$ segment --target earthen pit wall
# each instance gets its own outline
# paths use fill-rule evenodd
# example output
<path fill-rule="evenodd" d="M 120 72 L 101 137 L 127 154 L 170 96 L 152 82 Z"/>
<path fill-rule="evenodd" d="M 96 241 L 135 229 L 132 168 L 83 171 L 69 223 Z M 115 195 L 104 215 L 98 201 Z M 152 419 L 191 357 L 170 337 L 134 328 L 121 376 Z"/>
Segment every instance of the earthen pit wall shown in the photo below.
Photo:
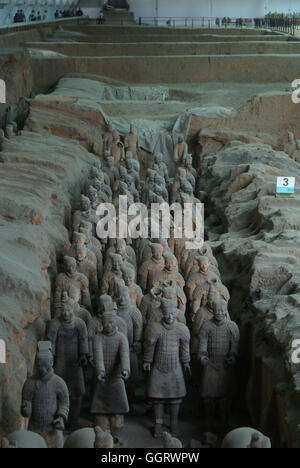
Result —
<path fill-rule="evenodd" d="M 283 35 L 279 36 L 271 35 L 255 35 L 235 36 L 230 35 L 226 36 L 220 35 L 209 35 L 211 34 L 203 35 L 199 34 L 197 35 L 192 33 L 187 35 L 178 36 L 162 34 L 152 34 L 142 35 L 130 34 L 116 35 L 112 34 L 108 35 L 86 35 L 80 36 L 79 42 L 106 43 L 120 43 L 120 36 L 123 43 L 136 43 L 140 42 L 144 43 L 149 42 L 173 42 L 177 43 L 182 42 L 228 42 L 237 41 L 241 42 L 246 41 L 280 41 L 284 42 L 289 40 L 289 36 Z M 74 41 L 78 41 L 78 36 L 74 37 Z"/>
<path fill-rule="evenodd" d="M 25 47 L 45 50 L 49 50 L 71 56 L 81 56 L 85 57 L 90 56 L 94 57 L 113 56 L 154 56 L 185 55 L 231 55 L 236 54 L 240 55 L 245 54 L 300 54 L 300 42 L 279 42 L 260 42 L 256 41 L 248 42 L 241 42 L 237 41 L 224 43 L 220 42 L 212 43 L 178 43 L 174 42 L 168 43 L 115 43 L 111 44 L 87 43 L 74 42 L 70 43 L 60 42 L 28 42 L 24 44 Z"/>
<path fill-rule="evenodd" d="M 117 80 L 122 80 L 128 83 L 158 84 L 169 83 L 194 83 L 214 81 L 230 82 L 255 83 L 290 82 L 299 77 L 300 59 L 299 55 L 290 54 L 289 56 L 279 55 L 255 55 L 215 56 L 197 56 L 137 57 L 73 57 L 51 58 L 32 58 L 32 66 L 35 90 L 39 92 L 47 92 L 61 77 L 76 73 L 100 75 Z"/>
<path fill-rule="evenodd" d="M 150 34 L 173 35 L 177 37 L 180 36 L 185 36 L 191 34 L 205 35 L 209 34 L 241 36 L 248 35 L 278 35 L 277 33 L 269 30 L 252 28 L 184 28 L 178 28 L 156 27 L 146 26 L 148 27 L 134 25 L 132 26 L 126 25 L 126 27 L 122 26 L 117 26 L 103 25 L 99 26 L 91 25 L 77 26 L 76 31 L 86 34 L 107 35 L 129 35 L 131 34 L 143 36 Z M 71 30 L 75 28 L 71 26 L 64 26 L 64 30 Z"/>

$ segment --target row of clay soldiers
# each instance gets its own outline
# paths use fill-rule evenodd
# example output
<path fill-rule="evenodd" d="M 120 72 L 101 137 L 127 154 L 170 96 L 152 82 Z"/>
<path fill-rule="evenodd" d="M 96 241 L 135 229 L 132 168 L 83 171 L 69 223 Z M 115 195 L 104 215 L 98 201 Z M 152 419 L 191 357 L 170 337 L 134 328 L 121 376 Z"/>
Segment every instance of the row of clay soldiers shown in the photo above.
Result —
<path fill-rule="evenodd" d="M 45 350 L 37 361 L 37 374 L 25 383 L 22 402 L 22 414 L 29 419 L 29 429 L 42 435 L 50 446 L 63 446 L 62 431 L 67 420 L 71 428 L 77 427 L 83 398 L 86 393 L 84 367 L 89 362 L 93 370 L 93 376 L 87 384 L 92 385 L 90 411 L 93 415 L 95 426 L 112 433 L 116 440 L 124 424 L 124 415 L 129 412 L 129 403 L 134 402 L 135 389 L 139 380 L 139 363 L 147 374 L 146 398 L 154 413 L 154 437 L 162 437 L 166 410 L 170 418 L 170 430 L 173 435 L 178 434 L 178 416 L 181 403 L 186 394 L 185 377 L 190 374 L 191 350 L 193 359 L 203 370 L 193 378 L 198 381 L 207 417 L 214 418 L 216 409 L 225 421 L 236 388 L 234 372 L 239 340 L 238 326 L 229 319 L 227 308 L 229 293 L 221 282 L 217 263 L 208 244 L 198 250 L 187 250 L 183 239 L 143 238 L 135 239 L 98 239 L 96 235 L 98 219 L 96 213 L 98 205 L 105 202 L 117 203 L 119 194 L 129 195 L 131 202 L 143 199 L 148 206 L 153 202 L 153 195 L 169 200 L 175 195 L 178 202 L 183 203 L 188 199 L 195 201 L 196 175 L 192 167 L 187 171 L 186 143 L 179 141 L 174 154 L 177 170 L 173 181 L 168 175 L 168 171 L 161 155 L 155 157 L 144 184 L 140 182 L 138 161 L 133 157 L 132 140 L 124 148 L 119 160 L 115 158 L 113 142 L 117 142 L 117 136 L 110 141 L 108 133 L 103 135 L 105 151 L 97 166 L 93 166 L 84 187 L 79 209 L 73 213 L 71 244 L 66 247 L 63 270 L 56 278 L 54 296 L 54 316 L 47 328 L 46 338 L 51 345 L 44 343 Z M 36 380 L 45 384 L 42 391 Z"/>

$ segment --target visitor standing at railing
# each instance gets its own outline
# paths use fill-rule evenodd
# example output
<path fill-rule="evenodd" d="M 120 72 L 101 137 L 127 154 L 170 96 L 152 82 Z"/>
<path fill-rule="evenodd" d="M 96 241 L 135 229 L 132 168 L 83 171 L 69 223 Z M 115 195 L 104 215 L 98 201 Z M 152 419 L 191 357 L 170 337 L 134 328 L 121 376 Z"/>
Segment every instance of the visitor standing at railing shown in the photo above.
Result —
<path fill-rule="evenodd" d="M 32 10 L 31 14 L 29 16 L 29 20 L 30 22 L 35 21 L 36 21 L 36 19 L 35 10 Z"/>

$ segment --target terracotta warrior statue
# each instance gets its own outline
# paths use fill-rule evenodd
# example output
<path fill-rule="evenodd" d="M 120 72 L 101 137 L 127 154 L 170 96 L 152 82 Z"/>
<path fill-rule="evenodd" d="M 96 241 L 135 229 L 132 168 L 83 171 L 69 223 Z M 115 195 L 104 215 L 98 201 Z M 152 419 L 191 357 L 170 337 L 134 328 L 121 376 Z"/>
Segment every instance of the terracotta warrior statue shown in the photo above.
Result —
<path fill-rule="evenodd" d="M 55 314 L 56 316 L 60 314 L 61 299 L 63 290 L 69 292 L 71 285 L 77 288 L 80 292 L 80 302 L 87 310 L 91 311 L 91 300 L 89 290 L 89 282 L 85 275 L 77 271 L 77 266 L 75 258 L 64 256 L 64 268 L 65 272 L 59 274 L 56 279 L 55 286 L 54 300 Z"/>
<path fill-rule="evenodd" d="M 180 405 L 186 394 L 186 390 L 184 378 L 184 372 L 190 373 L 190 369 L 189 365 L 190 359 L 189 345 L 190 341 L 190 334 L 188 328 L 183 324 L 176 321 L 176 316 L 177 312 L 175 303 L 167 301 L 163 307 L 163 317 L 161 322 L 153 322 L 148 325 L 145 331 L 143 366 L 145 371 L 149 373 L 147 382 L 146 395 L 153 403 L 155 416 L 154 437 L 162 437 L 164 420 L 164 407 L 169 404 L 171 433 L 174 436 L 178 435 L 178 418 Z"/>
<path fill-rule="evenodd" d="M 102 317 L 103 331 L 95 336 L 93 347 L 93 351 L 95 370 L 95 382 L 91 405 L 91 412 L 95 417 L 95 426 L 99 426 L 103 430 L 116 436 L 118 431 L 122 429 L 124 425 L 124 414 L 129 413 L 129 406 L 124 382 L 130 377 L 130 370 L 129 347 L 126 336 L 117 329 L 117 318 L 115 312 L 105 312 Z"/>
<path fill-rule="evenodd" d="M 84 233 L 78 232 L 73 232 L 72 240 L 72 244 L 65 247 L 65 255 L 70 257 L 74 257 L 75 258 L 77 247 L 80 246 L 85 247 L 87 251 L 87 257 L 88 261 L 94 265 L 96 268 L 97 266 L 97 260 L 96 256 L 92 250 L 88 247 L 87 246 L 88 243 L 87 238 Z"/>
<path fill-rule="evenodd" d="M 163 154 L 161 153 L 156 153 L 154 156 L 154 164 L 153 169 L 161 175 L 164 179 L 167 186 L 169 185 L 169 175 L 168 171 L 167 166 L 163 160 Z"/>
<path fill-rule="evenodd" d="M 136 306 L 136 307 L 140 308 L 140 306 L 142 301 L 143 295 L 141 288 L 135 282 L 135 273 L 133 269 L 125 266 L 124 265 L 121 269 L 122 271 L 123 277 L 125 284 L 128 288 L 131 300 L 133 301 Z"/>
<path fill-rule="evenodd" d="M 136 381 L 138 377 L 138 356 L 141 352 L 142 345 L 143 323 L 141 312 L 139 310 L 131 300 L 129 295 L 129 291 L 127 287 L 122 285 L 118 287 L 117 298 L 117 315 L 125 321 L 127 332 L 126 334 L 130 349 L 131 378 L 128 382 L 127 387 L 130 394 L 130 398 L 134 398 Z"/>
<path fill-rule="evenodd" d="M 73 231 L 79 232 L 80 225 L 81 221 L 85 221 L 91 223 L 92 223 L 92 231 L 94 235 L 96 231 L 96 227 L 98 220 L 98 219 L 93 212 L 90 199 L 87 197 L 83 195 L 81 195 L 81 209 L 76 211 L 73 215 Z"/>
<path fill-rule="evenodd" d="M 108 124 L 106 132 L 103 135 L 103 144 L 104 150 L 108 150 L 110 145 L 113 141 L 113 137 L 114 129 L 112 125 L 110 124 Z"/>
<path fill-rule="evenodd" d="M 53 367 L 53 356 L 51 350 L 51 342 L 39 342 L 36 358 L 36 375 L 27 379 L 23 387 L 22 396 L 21 412 L 23 417 L 29 418 L 28 430 L 36 433 L 42 436 L 47 444 L 48 448 L 63 448 L 63 430 L 68 419 L 69 409 L 69 395 L 67 385 L 60 376 L 54 374 Z"/>
<path fill-rule="evenodd" d="M 96 257 L 97 271 L 98 280 L 100 281 L 103 275 L 103 265 L 102 246 L 100 242 L 97 238 L 93 236 L 92 231 L 92 224 L 85 221 L 81 221 L 79 231 L 80 233 L 85 235 L 85 240 L 84 244 L 87 249 L 93 252 L 94 256 Z"/>
<path fill-rule="evenodd" d="M 63 293 L 61 313 L 60 317 L 53 319 L 50 323 L 47 334 L 47 339 L 51 342 L 54 359 L 54 369 L 56 374 L 63 378 L 67 385 L 70 396 L 70 409 L 69 424 L 71 428 L 76 426 L 80 415 L 81 403 L 82 398 L 85 392 L 84 376 L 82 367 L 87 364 L 88 348 L 88 343 L 87 328 L 83 320 L 75 317 L 74 312 L 75 302 L 68 297 L 66 293 Z"/>
<path fill-rule="evenodd" d="M 103 166 L 103 170 L 107 175 L 109 179 L 110 185 L 112 189 L 117 180 L 118 180 L 119 174 L 118 168 L 116 167 L 114 162 L 114 158 L 111 156 L 109 151 L 104 152 L 107 154 L 106 158 L 105 163 Z"/>
<path fill-rule="evenodd" d="M 87 249 L 83 246 L 77 246 L 75 255 L 77 267 L 77 271 L 85 275 L 89 282 L 89 286 L 91 294 L 96 294 L 98 290 L 98 281 L 97 270 L 94 264 L 89 261 L 87 257 Z"/>
<path fill-rule="evenodd" d="M 113 140 L 110 144 L 108 149 L 111 153 L 111 155 L 114 159 L 115 165 L 118 167 L 120 165 L 120 161 L 124 159 L 124 148 L 123 144 L 120 140 L 118 133 L 114 131 L 113 134 Z"/>
<path fill-rule="evenodd" d="M 188 146 L 184 139 L 182 135 L 179 135 L 177 144 L 175 145 L 174 152 L 174 161 L 180 165 L 182 165 L 182 164 L 184 160 L 187 155 L 188 151 Z"/>
<path fill-rule="evenodd" d="M 139 270 L 139 284 L 143 291 L 150 291 L 153 286 L 153 282 L 155 277 L 163 270 L 165 265 L 165 261 L 163 256 L 163 248 L 160 244 L 152 243 L 150 245 L 152 253 L 152 257 L 144 262 L 141 266 Z"/>
<path fill-rule="evenodd" d="M 178 271 L 178 263 L 176 257 L 173 255 L 168 254 L 164 256 L 165 262 L 165 266 L 163 270 L 157 273 L 154 277 L 153 282 L 153 286 L 157 286 L 165 281 L 175 281 L 179 287 L 179 288 L 183 288 L 185 284 L 185 282 L 182 276 Z"/>
<path fill-rule="evenodd" d="M 195 257 L 194 261 L 194 265 L 191 270 L 187 279 L 185 288 L 188 300 L 191 301 L 193 296 L 193 293 L 197 286 L 206 282 L 210 282 L 213 278 L 217 278 L 215 274 L 211 272 L 209 268 L 210 266 L 209 258 L 205 256 L 198 256 L 200 257 Z"/>
<path fill-rule="evenodd" d="M 133 124 L 131 124 L 130 127 L 130 131 L 129 135 L 126 135 L 124 141 L 125 150 L 131 152 L 133 158 L 136 158 L 139 150 L 139 138 L 135 133 L 135 128 Z"/>
<path fill-rule="evenodd" d="M 123 265 L 123 260 L 120 254 L 110 253 L 111 261 L 111 268 L 106 271 L 103 276 L 101 287 L 101 294 L 107 294 L 111 296 L 113 296 L 115 289 L 115 283 L 116 279 L 122 279 L 123 277 L 122 273 L 121 268 Z"/>
<path fill-rule="evenodd" d="M 200 396 L 203 402 L 207 429 L 210 429 L 218 417 L 221 421 L 224 428 L 228 423 L 229 414 L 232 398 L 237 394 L 236 367 L 236 362 L 238 353 L 239 339 L 239 329 L 235 322 L 227 319 L 227 303 L 222 300 L 214 301 L 213 308 L 213 319 L 205 322 L 201 328 L 199 338 L 198 359 L 203 368 L 200 379 Z"/>

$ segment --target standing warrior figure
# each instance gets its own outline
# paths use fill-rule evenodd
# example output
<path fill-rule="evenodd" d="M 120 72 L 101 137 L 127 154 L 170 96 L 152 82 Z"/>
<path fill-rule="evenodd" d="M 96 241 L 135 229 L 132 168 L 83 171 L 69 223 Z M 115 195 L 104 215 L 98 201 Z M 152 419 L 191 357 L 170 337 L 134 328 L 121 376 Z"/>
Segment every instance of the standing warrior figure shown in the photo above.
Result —
<path fill-rule="evenodd" d="M 111 124 L 108 124 L 106 132 L 103 135 L 103 146 L 104 150 L 108 150 L 111 143 L 112 143 L 113 139 L 114 128 L 113 127 Z"/>
<path fill-rule="evenodd" d="M 182 135 L 179 135 L 178 138 L 178 142 L 175 146 L 174 151 L 174 161 L 180 165 L 182 165 L 188 153 L 188 146 L 186 142 L 184 142 L 184 139 Z"/>
<path fill-rule="evenodd" d="M 76 287 L 80 292 L 80 303 L 87 309 L 91 312 L 91 302 L 89 290 L 89 282 L 85 275 L 77 271 L 77 266 L 75 258 L 66 256 L 64 256 L 64 266 L 65 272 L 58 275 L 56 279 L 55 288 L 54 302 L 55 308 L 55 316 L 60 314 L 61 299 L 63 291 L 67 291 L 69 296 L 69 291 L 72 286 Z"/>
<path fill-rule="evenodd" d="M 154 437 L 162 437 L 163 429 L 164 408 L 166 404 L 170 404 L 170 418 L 171 432 L 174 436 L 178 435 L 178 416 L 181 403 L 186 394 L 186 390 L 184 378 L 184 371 L 190 374 L 190 366 L 189 368 L 190 356 L 189 348 L 190 340 L 190 334 L 188 328 L 183 324 L 176 321 L 177 310 L 175 304 L 170 301 L 165 301 L 162 309 L 163 317 L 161 322 L 153 322 L 148 325 L 146 329 L 145 334 L 143 366 L 145 371 L 149 373 L 146 392 L 146 397 L 153 402 L 154 406 L 155 416 Z"/>
<path fill-rule="evenodd" d="M 95 234 L 96 230 L 96 226 L 98 222 L 98 218 L 97 217 L 94 213 L 92 209 L 91 202 L 89 198 L 83 195 L 81 195 L 81 201 L 80 210 L 75 211 L 73 215 L 73 231 L 79 232 L 80 225 L 81 221 L 85 221 L 91 223 L 92 223 L 93 228 L 92 229 L 93 234 Z"/>
<path fill-rule="evenodd" d="M 93 343 L 93 352 L 96 378 L 93 393 L 91 405 L 91 413 L 95 415 L 95 426 L 99 426 L 103 431 L 110 432 L 116 437 L 117 431 L 122 429 L 124 425 L 124 414 L 129 413 L 129 406 L 124 382 L 129 378 L 130 372 L 129 346 L 126 336 L 117 329 L 117 315 L 113 312 L 105 312 L 102 317 L 103 331 L 95 336 Z"/>
<path fill-rule="evenodd" d="M 63 294 L 61 316 L 51 321 L 48 329 L 47 338 L 51 342 L 54 359 L 54 369 L 56 374 L 63 378 L 68 387 L 70 398 L 70 412 L 69 423 L 71 427 L 76 426 L 80 415 L 81 403 L 82 397 L 85 392 L 84 376 L 82 367 L 87 364 L 88 346 L 87 328 L 83 320 L 75 317 L 74 312 L 75 302 L 64 292 Z"/>
<path fill-rule="evenodd" d="M 21 412 L 22 416 L 29 419 L 28 430 L 36 433 L 42 436 L 46 441 L 48 448 L 63 448 L 63 432 L 69 413 L 69 395 L 67 386 L 62 378 L 54 374 L 53 367 L 53 357 L 51 351 L 51 342 L 38 342 L 38 351 L 36 357 L 36 375 L 27 379 L 23 387 L 22 396 Z"/>
<path fill-rule="evenodd" d="M 126 152 L 129 151 L 132 153 L 132 157 L 135 158 L 137 157 L 139 149 L 139 138 L 135 133 L 135 128 L 133 124 L 131 124 L 130 127 L 130 131 L 129 135 L 125 136 L 124 140 L 124 144 Z"/>
<path fill-rule="evenodd" d="M 236 373 L 235 366 L 238 352 L 239 340 L 240 336 L 238 327 L 235 322 L 227 319 L 227 303 L 223 300 L 218 300 L 213 303 L 213 318 L 205 322 L 201 328 L 199 338 L 198 359 L 203 367 L 200 383 L 200 395 L 203 401 L 207 428 L 210 428 L 215 420 L 217 410 L 223 426 L 227 425 L 232 398 L 236 395 L 237 390 Z"/>
<path fill-rule="evenodd" d="M 113 140 L 110 144 L 108 149 L 110 150 L 111 154 L 111 155 L 114 159 L 115 165 L 118 167 L 120 164 L 121 160 L 125 159 L 124 158 L 124 146 L 122 142 L 120 141 L 118 133 L 114 131 L 113 134 Z"/>

